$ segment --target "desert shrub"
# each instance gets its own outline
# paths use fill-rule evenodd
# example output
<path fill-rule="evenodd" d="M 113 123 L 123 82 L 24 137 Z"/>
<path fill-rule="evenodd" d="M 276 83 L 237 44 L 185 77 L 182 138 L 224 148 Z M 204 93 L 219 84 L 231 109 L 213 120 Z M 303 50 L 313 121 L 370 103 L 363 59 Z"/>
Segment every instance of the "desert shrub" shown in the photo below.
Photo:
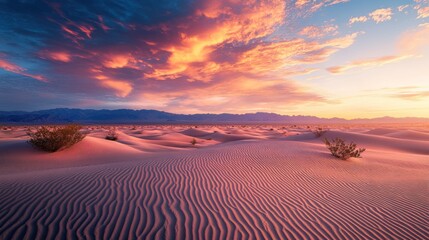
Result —
<path fill-rule="evenodd" d="M 312 132 L 316 137 L 320 137 L 326 133 L 327 131 L 321 128 L 317 128 L 314 130 L 312 130 Z"/>
<path fill-rule="evenodd" d="M 117 134 L 115 129 L 110 129 L 107 134 L 105 138 L 105 139 L 113 141 L 116 141 L 118 138 L 118 134 Z"/>
<path fill-rule="evenodd" d="M 27 133 L 30 137 L 29 143 L 35 147 L 44 151 L 53 152 L 64 149 L 70 147 L 83 139 L 86 136 L 80 132 L 81 126 L 74 124 L 70 125 L 62 126 L 43 126 L 37 129 L 35 132 L 29 131 Z"/>
<path fill-rule="evenodd" d="M 343 139 L 338 138 L 332 139 L 330 142 L 329 140 L 325 138 L 324 141 L 326 146 L 330 151 L 332 155 L 343 160 L 346 160 L 352 157 L 356 158 L 360 158 L 362 153 L 367 149 L 363 148 L 356 149 L 356 144 L 352 142 L 348 144 L 345 143 Z"/>
<path fill-rule="evenodd" d="M 191 141 L 191 144 L 194 145 L 197 143 L 196 139 L 194 137 Z"/>

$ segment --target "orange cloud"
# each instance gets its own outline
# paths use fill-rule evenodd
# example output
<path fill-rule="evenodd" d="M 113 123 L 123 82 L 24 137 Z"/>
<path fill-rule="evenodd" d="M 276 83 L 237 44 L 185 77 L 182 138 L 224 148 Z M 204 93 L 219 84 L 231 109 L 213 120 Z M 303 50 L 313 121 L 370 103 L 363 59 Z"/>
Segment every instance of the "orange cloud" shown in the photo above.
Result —
<path fill-rule="evenodd" d="M 417 100 L 421 100 L 425 98 L 429 98 L 429 91 L 415 91 L 411 92 L 401 92 L 394 94 L 390 95 L 393 97 L 398 98 L 405 100 L 411 100 L 415 101 Z"/>
<path fill-rule="evenodd" d="M 383 22 L 386 21 L 391 20 L 392 18 L 393 13 L 391 8 L 385 8 L 383 9 L 378 9 L 370 13 L 369 16 L 377 23 Z"/>
<path fill-rule="evenodd" d="M 336 66 L 328 68 L 327 70 L 332 73 L 337 74 L 354 68 L 363 67 L 370 67 L 381 66 L 390 63 L 396 62 L 405 59 L 409 58 L 413 55 L 405 55 L 403 56 L 386 56 L 375 58 L 360 60 L 354 61 L 346 65 L 340 66 Z"/>
<path fill-rule="evenodd" d="M 298 0 L 295 2 L 295 6 L 299 8 L 303 7 L 305 5 L 311 1 L 309 0 Z"/>
<path fill-rule="evenodd" d="M 162 49 L 171 54 L 167 62 L 167 66 L 155 68 L 152 73 L 144 74 L 148 78 L 154 78 L 160 80 L 175 78 L 186 73 L 195 63 L 202 63 L 208 61 L 211 53 L 220 45 L 235 42 L 245 42 L 267 36 L 272 33 L 279 24 L 283 23 L 285 15 L 285 2 L 282 0 L 264 0 L 257 3 L 250 1 L 243 5 L 243 2 L 229 1 L 222 2 L 216 1 L 209 1 L 199 9 L 196 10 L 195 21 L 188 21 L 194 25 L 201 17 L 203 22 L 205 18 L 215 18 L 222 15 L 222 21 L 211 22 L 200 31 L 194 31 L 194 26 L 184 24 L 183 28 L 186 30 L 181 33 L 180 42 Z M 239 9 L 234 11 L 231 9 Z"/>
<path fill-rule="evenodd" d="M 417 11 L 418 17 L 416 18 L 424 18 L 429 17 L 429 7 L 422 7 L 418 9 Z"/>
<path fill-rule="evenodd" d="M 49 4 L 53 9 L 61 18 L 65 20 L 65 23 L 61 23 L 57 21 L 53 20 L 53 18 L 49 18 L 49 20 L 58 24 L 65 33 L 65 36 L 72 40 L 73 42 L 77 43 L 80 41 L 85 39 L 85 36 L 90 39 L 92 34 L 92 33 L 95 29 L 94 27 L 88 24 L 79 24 L 73 21 L 68 17 L 66 15 L 61 9 L 61 5 L 59 4 L 58 4 L 53 3 Z M 101 24 L 104 24 L 101 18 Z M 81 35 L 83 34 L 84 36 Z"/>
<path fill-rule="evenodd" d="M 69 21 L 68 22 L 64 24 L 58 23 L 61 27 L 61 28 L 64 32 L 66 37 L 70 39 L 74 42 L 77 43 L 80 41 L 85 40 L 85 37 L 89 39 L 91 38 L 91 35 L 95 28 L 89 25 L 80 25 L 76 23 Z"/>
<path fill-rule="evenodd" d="M 314 26 L 308 26 L 303 28 L 299 33 L 300 35 L 309 37 L 310 38 L 319 38 L 323 37 L 327 35 L 336 35 L 338 32 L 338 26 L 334 25 L 329 25 L 320 27 Z"/>
<path fill-rule="evenodd" d="M 29 77 L 43 82 L 47 82 L 46 78 L 41 75 L 36 75 L 27 73 L 25 69 L 19 66 L 7 61 L 3 59 L 0 59 L 0 68 L 6 71 L 21 75 Z"/>
<path fill-rule="evenodd" d="M 108 76 L 102 75 L 96 75 L 95 78 L 99 80 L 102 86 L 112 89 L 116 92 L 116 96 L 120 97 L 124 97 L 128 96 L 131 92 L 133 88 L 131 84 L 127 82 L 119 80 L 109 78 Z"/>
<path fill-rule="evenodd" d="M 424 89 L 421 88 L 423 87 L 411 86 L 405 86 L 401 87 L 391 88 L 386 88 L 380 89 L 382 93 L 386 94 L 387 91 L 387 96 L 388 96 L 405 100 L 411 100 L 413 101 L 422 100 L 429 97 L 429 90 L 428 88 Z"/>
<path fill-rule="evenodd" d="M 72 56 L 67 52 L 61 51 L 44 51 L 40 53 L 40 56 L 43 58 L 45 58 L 57 61 L 64 62 L 69 62 L 72 60 Z"/>
<path fill-rule="evenodd" d="M 189 81 L 199 81 L 210 82 L 215 75 L 229 72 L 242 73 L 247 73 L 270 76 L 274 75 L 279 76 L 306 74 L 315 70 L 311 69 L 297 69 L 296 65 L 314 63 L 324 61 L 332 54 L 341 49 L 349 47 L 354 41 L 358 34 L 353 34 L 329 40 L 321 43 L 315 42 L 309 42 L 302 39 L 287 40 L 271 43 L 261 43 L 246 51 L 240 53 L 236 53 L 234 62 L 229 62 L 217 63 L 208 59 L 203 62 L 191 63 L 182 69 L 180 64 L 174 69 L 176 72 L 159 71 L 155 72 L 169 75 L 151 75 L 147 74 L 146 77 L 154 77 L 159 80 L 165 80 L 170 78 L 177 78 L 180 76 L 186 76 Z"/>
<path fill-rule="evenodd" d="M 128 66 L 128 65 L 136 62 L 136 59 L 130 54 L 110 54 L 112 55 L 107 55 L 105 61 L 104 59 L 103 65 L 108 68 L 122 68 Z"/>

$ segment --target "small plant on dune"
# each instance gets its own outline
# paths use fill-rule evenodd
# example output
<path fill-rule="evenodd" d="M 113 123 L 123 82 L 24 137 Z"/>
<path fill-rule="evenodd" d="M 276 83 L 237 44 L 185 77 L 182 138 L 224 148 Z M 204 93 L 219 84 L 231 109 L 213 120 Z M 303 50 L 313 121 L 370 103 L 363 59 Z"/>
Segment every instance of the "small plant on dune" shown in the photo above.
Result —
<path fill-rule="evenodd" d="M 362 153 L 367 149 L 363 148 L 356 149 L 357 145 L 356 144 L 352 142 L 348 144 L 345 143 L 343 139 L 339 138 L 332 139 L 331 141 L 325 138 L 324 142 L 326 146 L 330 151 L 332 155 L 343 160 L 346 160 L 352 157 L 356 158 L 360 158 Z"/>
<path fill-rule="evenodd" d="M 105 139 L 113 141 L 116 141 L 118 138 L 118 134 L 117 134 L 115 129 L 110 129 L 107 134 L 105 138 Z"/>
<path fill-rule="evenodd" d="M 43 126 L 37 129 L 35 132 L 29 131 L 27 133 L 30 137 L 29 143 L 35 147 L 40 149 L 44 151 L 54 152 L 70 147 L 75 144 L 82 140 L 86 136 L 79 131 L 83 128 L 79 125 L 73 124 L 72 125 L 60 126 Z"/>
<path fill-rule="evenodd" d="M 194 137 L 191 141 L 192 146 L 193 145 L 196 145 L 197 142 L 195 138 Z"/>
<path fill-rule="evenodd" d="M 327 131 L 322 128 L 317 128 L 314 130 L 312 130 L 312 132 L 315 136 L 319 138 L 320 137 L 326 133 Z"/>

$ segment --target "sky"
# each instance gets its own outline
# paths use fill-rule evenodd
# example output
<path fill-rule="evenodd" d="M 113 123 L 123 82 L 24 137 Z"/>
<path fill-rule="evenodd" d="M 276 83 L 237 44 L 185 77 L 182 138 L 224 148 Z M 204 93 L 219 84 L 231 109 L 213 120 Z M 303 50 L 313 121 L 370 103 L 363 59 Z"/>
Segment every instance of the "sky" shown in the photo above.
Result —
<path fill-rule="evenodd" d="M 55 108 L 128 109 L 154 109 L 177 113 L 235 113 L 268 112 L 291 115 L 310 115 L 322 117 L 369 118 L 386 116 L 399 117 L 429 117 L 429 0 L 156 0 L 137 1 L 117 0 L 89 0 L 61 1 L 37 0 L 0 0 L 0 111 L 29 111 Z"/>

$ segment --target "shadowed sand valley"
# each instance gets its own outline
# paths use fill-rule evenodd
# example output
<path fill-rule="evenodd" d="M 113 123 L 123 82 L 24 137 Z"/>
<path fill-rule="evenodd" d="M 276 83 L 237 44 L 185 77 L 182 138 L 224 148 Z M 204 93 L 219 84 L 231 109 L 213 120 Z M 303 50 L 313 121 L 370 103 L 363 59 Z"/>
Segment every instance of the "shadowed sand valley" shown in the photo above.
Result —
<path fill-rule="evenodd" d="M 0 134 L 0 239 L 426 239 L 429 235 L 429 130 L 427 126 L 414 127 L 340 126 L 325 126 L 328 131 L 320 138 L 311 131 L 316 126 L 266 125 L 200 125 L 94 126 L 84 126 L 85 139 L 70 148 L 54 153 L 47 153 L 34 149 L 28 144 L 27 127 L 3 127 Z M 321 140 L 325 138 L 340 137 L 366 148 L 362 158 L 352 158 L 346 161 L 332 157 Z M 116 128 L 118 141 L 106 141 L 105 136 L 110 128 Z"/>

